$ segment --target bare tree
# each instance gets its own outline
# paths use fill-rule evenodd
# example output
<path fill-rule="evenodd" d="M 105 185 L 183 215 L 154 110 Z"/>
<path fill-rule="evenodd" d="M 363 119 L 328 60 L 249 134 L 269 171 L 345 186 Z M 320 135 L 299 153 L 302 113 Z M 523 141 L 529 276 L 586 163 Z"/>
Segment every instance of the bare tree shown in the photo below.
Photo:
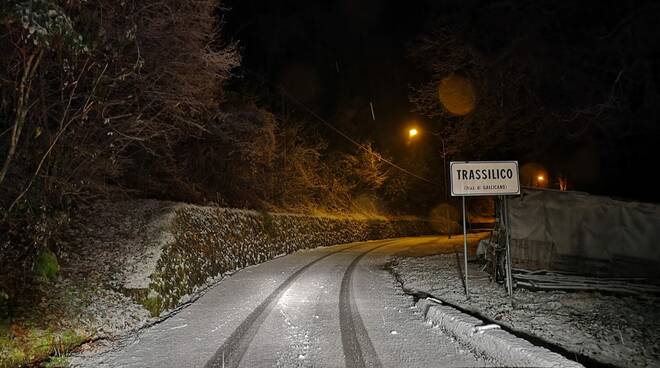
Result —
<path fill-rule="evenodd" d="M 646 123 L 654 110 L 652 101 L 658 101 L 658 87 L 652 82 L 657 79 L 649 66 L 654 63 L 647 56 L 653 40 L 657 41 L 659 33 L 650 15 L 658 12 L 658 5 L 648 1 L 605 8 L 593 0 L 592 7 L 609 15 L 604 18 L 587 17 L 583 10 L 592 6 L 544 1 L 528 4 L 506 1 L 494 1 L 468 5 L 454 2 L 455 11 L 439 16 L 426 32 L 420 35 L 410 51 L 410 57 L 429 76 L 428 81 L 412 88 L 410 98 L 418 112 L 437 122 L 452 149 L 460 148 L 462 154 L 471 157 L 522 154 L 528 157 L 539 157 L 562 142 L 585 142 L 597 135 L 608 141 L 608 146 L 642 130 L 649 132 L 653 129 Z M 459 76 L 470 81 L 476 94 L 476 105 L 470 113 L 458 115 L 451 113 L 439 98 L 439 89 L 444 78 Z M 633 107 L 639 104 L 646 106 L 646 111 Z M 634 40 L 649 39 L 649 43 L 639 43 Z"/>

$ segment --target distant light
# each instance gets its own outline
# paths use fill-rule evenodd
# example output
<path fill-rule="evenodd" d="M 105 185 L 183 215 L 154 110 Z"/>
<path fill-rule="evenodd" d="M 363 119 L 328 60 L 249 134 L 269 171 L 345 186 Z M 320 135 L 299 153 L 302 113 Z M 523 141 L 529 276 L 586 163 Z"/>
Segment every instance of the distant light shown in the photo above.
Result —
<path fill-rule="evenodd" d="M 540 175 L 537 177 L 538 181 L 544 181 L 544 176 Z"/>
<path fill-rule="evenodd" d="M 476 93 L 472 80 L 466 77 L 455 75 L 451 75 L 441 79 L 438 89 L 438 97 L 443 107 L 450 113 L 454 115 L 461 116 L 466 115 L 474 110 L 477 102 Z"/>
<path fill-rule="evenodd" d="M 409 136 L 410 138 L 414 137 L 418 135 L 418 130 L 414 128 L 413 128 L 409 130 Z"/>

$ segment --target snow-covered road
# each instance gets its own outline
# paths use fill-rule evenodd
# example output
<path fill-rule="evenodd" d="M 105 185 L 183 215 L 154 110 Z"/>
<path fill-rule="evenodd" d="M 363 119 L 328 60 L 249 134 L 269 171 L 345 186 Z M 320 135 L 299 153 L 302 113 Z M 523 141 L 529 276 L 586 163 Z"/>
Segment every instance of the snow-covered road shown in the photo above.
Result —
<path fill-rule="evenodd" d="M 482 366 L 490 364 L 479 358 L 438 329 L 425 324 L 413 304 L 413 300 L 402 293 L 384 266 L 391 255 L 401 253 L 416 245 L 439 239 L 419 237 L 346 244 L 303 251 L 239 271 L 208 290 L 204 296 L 172 317 L 141 332 L 115 349 L 81 363 L 91 366 L 129 367 L 402 367 L 419 367 Z"/>

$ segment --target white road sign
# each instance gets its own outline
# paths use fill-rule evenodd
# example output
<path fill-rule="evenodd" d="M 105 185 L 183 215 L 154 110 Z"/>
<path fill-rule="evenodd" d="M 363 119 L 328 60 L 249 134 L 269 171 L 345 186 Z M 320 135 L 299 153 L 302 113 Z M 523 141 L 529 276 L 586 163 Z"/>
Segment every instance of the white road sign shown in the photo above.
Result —
<path fill-rule="evenodd" d="M 451 190 L 451 196 L 471 196 L 494 195 L 515 195 L 520 194 L 520 187 L 518 167 L 518 161 L 471 161 L 466 162 L 450 162 Z"/>

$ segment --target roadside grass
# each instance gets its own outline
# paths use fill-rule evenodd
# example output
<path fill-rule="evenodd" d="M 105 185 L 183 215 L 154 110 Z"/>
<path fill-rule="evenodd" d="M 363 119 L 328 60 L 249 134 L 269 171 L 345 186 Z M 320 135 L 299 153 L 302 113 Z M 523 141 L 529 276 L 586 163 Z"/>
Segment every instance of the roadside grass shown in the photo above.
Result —
<path fill-rule="evenodd" d="M 89 331 L 84 331 L 83 326 L 74 320 L 83 311 L 79 308 L 90 301 L 89 289 L 84 289 L 85 284 L 77 285 L 62 285 L 56 281 L 44 280 L 32 285 L 28 292 L 22 294 L 13 301 L 13 307 L 10 314 L 6 304 L 0 308 L 0 368 L 23 366 L 33 366 L 62 367 L 66 366 L 66 354 L 90 339 Z M 85 292 L 76 292 L 76 290 L 85 290 Z"/>
<path fill-rule="evenodd" d="M 30 365 L 42 361 L 45 367 L 63 367 L 67 365 L 65 354 L 82 344 L 88 337 L 79 331 L 68 329 L 57 331 L 50 329 L 43 329 L 36 327 L 23 327 L 16 324 L 9 325 L 5 324 L 0 326 L 0 368 L 5 368 Z"/>

